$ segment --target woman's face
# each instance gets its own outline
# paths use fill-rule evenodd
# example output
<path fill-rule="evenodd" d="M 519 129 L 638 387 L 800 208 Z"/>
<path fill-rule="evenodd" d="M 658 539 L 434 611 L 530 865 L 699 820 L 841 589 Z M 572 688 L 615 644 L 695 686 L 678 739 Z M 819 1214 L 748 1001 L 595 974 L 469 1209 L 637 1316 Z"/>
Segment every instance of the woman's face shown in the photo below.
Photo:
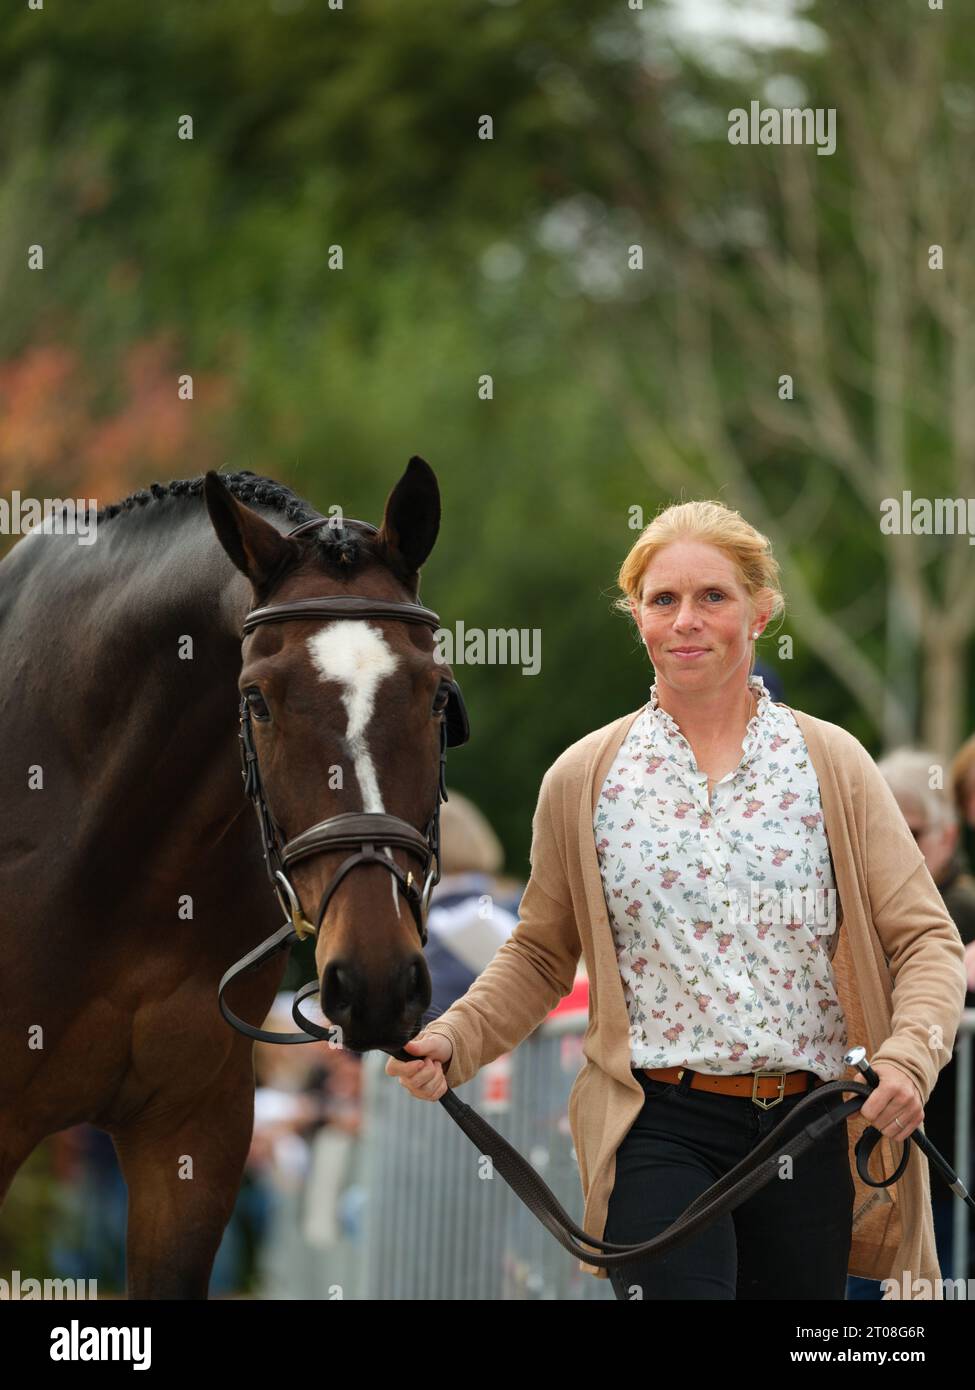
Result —
<path fill-rule="evenodd" d="M 754 619 L 747 593 L 739 581 L 734 564 L 724 552 L 712 545 L 697 540 L 674 541 L 659 551 L 644 572 L 641 605 L 630 604 L 658 679 L 679 691 L 693 692 L 721 685 L 739 670 L 746 674 L 751 654 L 751 632 L 761 631 L 768 619 L 767 611 Z"/>

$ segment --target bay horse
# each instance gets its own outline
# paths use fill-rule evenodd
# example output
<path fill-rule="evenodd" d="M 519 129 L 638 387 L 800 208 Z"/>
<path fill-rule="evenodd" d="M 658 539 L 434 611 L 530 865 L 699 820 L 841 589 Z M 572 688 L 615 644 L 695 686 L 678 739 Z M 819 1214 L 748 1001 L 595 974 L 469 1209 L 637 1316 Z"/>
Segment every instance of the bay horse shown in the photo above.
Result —
<path fill-rule="evenodd" d="M 205 1298 L 214 1257 L 239 1187 L 253 1126 L 253 1043 L 228 1027 L 217 1008 L 217 983 L 229 965 L 280 925 L 280 910 L 268 885 L 258 824 L 242 788 L 236 712 L 242 693 L 248 703 L 265 793 L 285 837 L 336 813 L 380 810 L 424 828 L 438 805 L 440 743 L 450 669 L 436 658 L 429 626 L 388 619 L 267 623 L 242 640 L 242 620 L 256 605 L 352 594 L 380 602 L 417 602 L 420 570 L 438 537 L 441 495 L 426 461 L 414 456 L 388 496 L 380 529 L 332 523 L 290 539 L 285 531 L 317 514 L 281 483 L 246 472 L 159 484 L 98 512 L 96 544 L 77 545 L 74 536 L 33 532 L 0 562 L 0 777 L 5 811 L 0 862 L 0 1031 L 0 1200 L 34 1146 L 53 1132 L 87 1121 L 111 1135 L 128 1189 L 127 1291 L 130 1298 Z M 362 863 L 337 886 L 315 948 L 323 1011 L 352 1051 L 399 1048 L 419 1031 L 432 989 L 414 921 L 391 874 Z M 234 1007 L 258 1024 L 266 1016 L 284 972 L 280 956 L 234 985 Z M 306 916 L 312 914 L 343 852 L 331 850 L 296 863 L 291 878 Z M 389 850 L 405 873 L 410 858 Z"/>

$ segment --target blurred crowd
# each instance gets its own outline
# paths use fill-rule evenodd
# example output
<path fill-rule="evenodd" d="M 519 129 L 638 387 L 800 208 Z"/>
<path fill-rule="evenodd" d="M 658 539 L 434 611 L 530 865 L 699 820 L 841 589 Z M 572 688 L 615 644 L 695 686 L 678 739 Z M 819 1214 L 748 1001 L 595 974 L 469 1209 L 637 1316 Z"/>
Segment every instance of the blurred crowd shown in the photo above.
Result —
<path fill-rule="evenodd" d="M 975 828 L 975 734 L 961 746 L 944 776 L 942 760 L 931 750 L 903 747 L 893 751 L 878 763 L 924 856 L 927 867 L 964 942 L 968 981 L 965 1008 L 975 1009 L 975 887 L 966 840 Z M 953 1166 L 955 1162 L 957 1051 L 942 1070 L 925 1106 L 923 1128 L 928 1138 Z M 969 1257 L 956 1269 L 953 1256 L 952 1225 L 957 1200 L 939 1174 L 931 1168 L 931 1184 L 937 1254 L 943 1278 L 966 1278 L 975 1271 L 975 1226 L 970 1230 Z M 970 1109 L 970 1137 L 975 1138 L 975 1104 Z M 969 1158 L 969 1186 L 972 1178 L 971 1151 Z"/>

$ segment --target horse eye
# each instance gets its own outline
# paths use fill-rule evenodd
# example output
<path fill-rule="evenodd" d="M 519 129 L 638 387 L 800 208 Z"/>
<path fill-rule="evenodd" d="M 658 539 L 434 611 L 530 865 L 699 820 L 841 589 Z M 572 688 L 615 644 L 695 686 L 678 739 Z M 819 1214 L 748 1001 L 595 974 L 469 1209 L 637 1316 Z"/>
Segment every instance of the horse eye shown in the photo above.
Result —
<path fill-rule="evenodd" d="M 446 710 L 449 699 L 449 689 L 445 686 L 441 686 L 438 693 L 433 709 L 434 713 L 442 713 Z"/>
<path fill-rule="evenodd" d="M 251 716 L 256 720 L 267 722 L 270 718 L 270 712 L 259 690 L 254 687 L 245 691 L 245 695 Z"/>

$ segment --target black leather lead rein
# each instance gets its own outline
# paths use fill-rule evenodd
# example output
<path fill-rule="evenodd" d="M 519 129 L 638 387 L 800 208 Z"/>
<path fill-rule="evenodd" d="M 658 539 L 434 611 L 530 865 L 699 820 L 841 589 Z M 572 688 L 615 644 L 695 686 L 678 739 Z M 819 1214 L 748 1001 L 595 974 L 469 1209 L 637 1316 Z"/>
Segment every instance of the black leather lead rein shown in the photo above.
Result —
<path fill-rule="evenodd" d="M 798 1158 L 860 1107 L 872 1088 L 865 1082 L 841 1080 L 822 1084 L 796 1104 L 783 1122 L 723 1177 L 689 1205 L 667 1229 L 648 1241 L 631 1245 L 610 1243 L 584 1231 L 564 1210 L 553 1193 L 530 1164 L 477 1113 L 448 1090 L 440 1101 L 482 1154 L 490 1155 L 494 1166 L 516 1194 L 568 1253 L 596 1267 L 609 1268 L 666 1252 L 737 1207 L 779 1175 L 781 1157 Z M 871 1150 L 882 1137 L 877 1130 L 868 1129 L 855 1146 L 857 1169 L 863 1181 L 874 1187 L 888 1186 L 901 1176 L 909 1155 L 908 1145 L 893 1178 L 877 1183 L 866 1172 Z M 815 1106 L 818 1113 L 785 1145 L 779 1130 L 790 1127 L 795 1117 Z M 858 1092 L 855 1098 L 819 1114 L 822 1097 L 848 1091 Z M 397 1053 L 401 1061 L 410 1054 Z"/>
<path fill-rule="evenodd" d="M 865 1049 L 853 1048 L 843 1060 L 859 1067 L 866 1080 L 841 1080 L 825 1083 L 802 1097 L 778 1127 L 717 1182 L 693 1201 L 667 1229 L 648 1241 L 632 1245 L 610 1243 L 585 1232 L 573 1221 L 535 1170 L 485 1120 L 448 1090 L 440 1101 L 482 1154 L 489 1155 L 501 1176 L 566 1251 L 593 1266 L 605 1268 L 628 1264 L 651 1255 L 661 1255 L 735 1208 L 779 1175 L 781 1157 L 798 1158 L 849 1116 L 858 1111 L 880 1080 L 865 1061 Z M 889 1187 L 901 1178 L 910 1156 L 911 1142 L 904 1142 L 904 1151 L 892 1177 L 878 1181 L 869 1175 L 869 1161 L 874 1149 L 884 1136 L 869 1124 L 854 1148 L 857 1172 L 863 1184 L 876 1188 Z M 949 1164 L 918 1128 L 908 1137 L 933 1161 L 957 1196 L 975 1211 L 975 1202 Z M 831 1095 L 855 1092 L 855 1096 L 808 1121 L 798 1134 L 782 1145 L 782 1132 L 791 1128 L 796 1118 Z M 390 1054 L 401 1060 L 417 1059 L 402 1051 Z"/>

